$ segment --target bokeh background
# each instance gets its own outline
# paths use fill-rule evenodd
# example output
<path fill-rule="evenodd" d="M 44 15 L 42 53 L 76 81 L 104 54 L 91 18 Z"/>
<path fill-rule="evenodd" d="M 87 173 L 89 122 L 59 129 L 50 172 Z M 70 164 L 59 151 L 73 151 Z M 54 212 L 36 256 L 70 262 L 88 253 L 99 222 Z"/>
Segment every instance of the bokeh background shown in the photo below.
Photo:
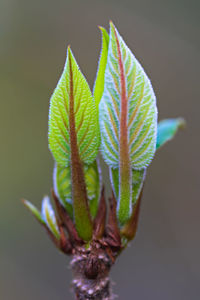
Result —
<path fill-rule="evenodd" d="M 112 278 L 115 283 L 114 290 L 120 299 L 180 300 L 199 299 L 200 291 L 200 233 L 200 176 L 199 172 L 200 138 L 199 114 L 200 110 L 200 92 L 199 74 L 200 66 L 199 1 L 191 0 L 103 0 L 99 1 L 93 0 L 47 0 L 0 0 L 0 132 L 1 136 L 0 157 L 1 161 L 0 168 L 1 195 L 0 206 L 0 300 L 35 300 L 74 299 L 69 289 L 71 274 L 69 268 L 69 259 L 56 250 L 44 232 L 19 201 L 23 196 L 39 206 L 44 194 L 51 194 L 53 160 L 48 150 L 47 141 L 47 129 L 49 98 L 61 73 L 65 59 L 66 47 L 70 44 L 79 64 L 91 87 L 94 81 L 100 47 L 100 34 L 97 26 L 102 25 L 108 28 L 108 22 L 111 18 L 129 46 L 143 65 L 151 79 L 157 96 L 159 118 L 183 116 L 187 121 L 187 127 L 185 131 L 178 134 L 175 140 L 159 151 L 149 169 L 144 193 L 137 238 L 122 255 L 113 269 Z"/>

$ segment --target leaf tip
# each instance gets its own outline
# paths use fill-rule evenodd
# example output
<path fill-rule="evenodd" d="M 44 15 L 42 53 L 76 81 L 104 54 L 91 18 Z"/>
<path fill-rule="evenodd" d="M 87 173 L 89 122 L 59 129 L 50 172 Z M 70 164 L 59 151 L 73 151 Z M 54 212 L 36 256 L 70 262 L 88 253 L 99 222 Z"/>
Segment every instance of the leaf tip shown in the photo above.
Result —
<path fill-rule="evenodd" d="M 98 27 L 101 32 L 102 33 L 106 32 L 106 29 L 102 26 L 98 26 Z"/>
<path fill-rule="evenodd" d="M 187 123 L 186 123 L 185 119 L 180 117 L 180 118 L 177 119 L 179 129 L 185 129 L 187 127 Z"/>
<path fill-rule="evenodd" d="M 71 59 L 73 55 L 72 53 L 71 46 L 72 45 L 68 45 L 67 50 L 67 56 Z"/>
<path fill-rule="evenodd" d="M 116 33 L 116 28 L 112 20 L 110 20 L 109 23 L 110 27 L 110 31 L 114 33 Z"/>
<path fill-rule="evenodd" d="M 23 199 L 21 199 L 21 200 L 24 205 L 32 214 L 41 224 L 44 224 L 45 223 L 40 212 L 39 211 L 32 203 L 27 200 Z"/>
<path fill-rule="evenodd" d="M 32 208 L 33 206 L 33 204 L 27 200 L 22 198 L 21 201 L 25 207 L 27 207 L 29 210 L 31 206 Z"/>
<path fill-rule="evenodd" d="M 158 149 L 162 146 L 167 142 L 173 139 L 179 129 L 185 129 L 186 125 L 186 123 L 184 119 L 182 118 L 176 118 L 174 119 L 167 119 L 163 120 L 158 123 L 158 129 L 157 140 L 156 149 Z"/>
<path fill-rule="evenodd" d="M 23 198 L 22 198 L 19 200 L 23 203 L 22 204 L 26 206 L 26 202 L 28 201 Z"/>

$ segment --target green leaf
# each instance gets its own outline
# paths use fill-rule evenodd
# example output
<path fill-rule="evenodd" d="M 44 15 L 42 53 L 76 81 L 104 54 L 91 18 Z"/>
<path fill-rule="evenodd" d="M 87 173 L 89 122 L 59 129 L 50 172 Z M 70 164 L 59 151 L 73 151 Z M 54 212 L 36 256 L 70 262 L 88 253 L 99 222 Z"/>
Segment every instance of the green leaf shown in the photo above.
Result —
<path fill-rule="evenodd" d="M 133 169 L 132 170 L 132 195 L 131 197 L 132 201 L 132 205 L 135 204 L 140 194 L 142 187 L 143 186 L 146 173 L 146 169 L 137 170 Z M 118 199 L 119 195 L 119 170 L 110 168 L 110 175 L 111 183 L 116 199 Z"/>
<path fill-rule="evenodd" d="M 110 175 L 111 185 L 116 199 L 118 199 L 119 195 L 119 169 L 117 168 L 118 169 L 109 168 L 110 173 L 109 173 Z"/>
<path fill-rule="evenodd" d="M 105 73 L 105 89 L 100 104 L 100 120 L 102 140 L 102 150 L 104 158 L 108 165 L 112 167 L 118 167 L 119 163 L 120 145 L 122 142 L 122 132 L 127 138 L 127 147 L 130 152 L 130 161 L 133 168 L 140 169 L 148 166 L 155 152 L 157 128 L 157 116 L 156 99 L 149 79 L 145 73 L 142 67 L 125 43 L 112 23 L 111 24 L 107 66 Z M 125 119 L 125 124 L 121 123 Z"/>
<path fill-rule="evenodd" d="M 30 202 L 26 200 L 23 200 L 24 205 L 28 208 L 28 209 L 35 217 L 40 223 L 44 225 L 45 223 L 45 222 L 42 217 L 40 211 Z"/>
<path fill-rule="evenodd" d="M 57 196 L 61 203 L 65 208 L 69 214 L 72 219 L 73 217 L 72 193 L 71 175 L 71 171 L 70 167 L 65 167 L 55 164 L 54 173 L 54 189 Z M 97 211 L 100 192 L 100 185 L 99 170 L 98 165 L 96 159 L 92 164 L 88 165 L 84 165 L 84 174 L 88 198 L 89 202 L 90 212 L 93 218 L 95 216 Z"/>
<path fill-rule="evenodd" d="M 89 201 L 90 212 L 93 218 L 95 217 L 98 209 L 99 198 L 100 196 L 101 185 L 100 170 L 99 170 L 97 161 L 96 160 L 90 165 L 85 167 L 85 179 L 87 191 L 87 193 Z"/>
<path fill-rule="evenodd" d="M 133 172 L 132 175 L 133 184 L 132 193 L 132 204 L 134 204 L 136 203 L 138 199 L 143 186 L 146 174 L 146 169 L 136 170 L 133 169 L 132 172 Z"/>
<path fill-rule="evenodd" d="M 156 147 L 158 149 L 174 137 L 179 128 L 183 128 L 185 126 L 185 122 L 184 119 L 180 118 L 176 118 L 178 119 L 168 119 L 160 121 L 158 124 L 157 142 Z"/>
<path fill-rule="evenodd" d="M 96 157 L 99 145 L 99 129 L 96 106 L 89 87 L 76 62 L 70 49 L 68 47 L 67 58 L 63 73 L 53 94 L 50 105 L 49 124 L 49 146 L 57 163 L 62 166 L 68 167 L 70 164 L 71 172 L 72 193 L 74 217 L 77 231 L 82 239 L 89 241 L 92 236 L 92 223 L 87 197 L 86 187 L 84 177 L 83 164 L 91 164 Z"/>
<path fill-rule="evenodd" d="M 109 36 L 107 32 L 103 27 L 99 27 L 101 31 L 102 35 L 102 44 L 100 57 L 98 65 L 98 69 L 93 93 L 97 108 L 99 105 L 99 103 L 103 94 L 104 88 L 104 78 L 107 61 L 108 52 Z"/>
<path fill-rule="evenodd" d="M 70 48 L 68 48 L 66 61 L 64 69 L 60 79 L 50 101 L 49 124 L 49 147 L 57 163 L 63 166 L 69 166 L 72 150 L 71 135 L 73 135 L 78 147 L 81 161 L 87 164 L 92 163 L 96 157 L 99 145 L 99 135 L 97 111 L 94 100 L 88 85 L 77 64 Z"/>
<path fill-rule="evenodd" d="M 105 79 L 104 92 L 100 104 L 100 128 L 102 141 L 101 144 L 102 153 L 105 161 L 111 168 L 119 168 L 119 173 L 120 181 L 118 205 L 118 220 L 122 225 L 130 217 L 132 208 L 131 200 L 132 186 L 132 168 L 139 170 L 147 167 L 150 163 L 154 155 L 156 147 L 157 123 L 157 111 L 155 95 L 149 79 L 140 64 L 125 43 L 112 23 L 110 25 L 110 35 L 107 64 L 105 74 Z"/>
<path fill-rule="evenodd" d="M 61 203 L 69 214 L 72 219 L 73 217 L 73 211 L 72 200 L 72 196 L 71 187 L 72 189 L 71 182 L 71 171 L 70 167 L 64 167 L 59 165 L 55 163 L 55 165 L 53 175 L 54 190 L 57 196 Z"/>
<path fill-rule="evenodd" d="M 60 237 L 60 234 L 56 219 L 54 211 L 51 205 L 50 200 L 48 196 L 45 196 L 42 201 L 42 207 L 41 211 L 42 217 L 45 222 L 47 226 L 57 239 L 61 238 Z"/>

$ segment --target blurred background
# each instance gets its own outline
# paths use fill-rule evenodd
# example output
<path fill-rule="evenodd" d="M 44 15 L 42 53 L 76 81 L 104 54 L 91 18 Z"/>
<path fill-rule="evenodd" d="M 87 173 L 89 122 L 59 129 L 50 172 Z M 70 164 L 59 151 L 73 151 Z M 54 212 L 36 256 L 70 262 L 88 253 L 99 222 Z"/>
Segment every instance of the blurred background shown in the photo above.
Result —
<path fill-rule="evenodd" d="M 181 116 L 187 120 L 187 129 L 183 132 L 179 132 L 174 141 L 168 144 L 158 152 L 149 169 L 144 192 L 137 238 L 118 260 L 112 272 L 112 278 L 115 283 L 114 292 L 119 295 L 119 299 L 185 300 L 190 299 L 199 299 L 200 291 L 199 281 L 200 277 L 200 199 L 199 195 L 200 185 L 199 179 L 200 131 L 199 119 L 200 105 L 199 91 L 200 49 L 199 19 L 200 2 L 193 0 L 122 0 L 72 0 L 59 1 L 47 0 L 0 0 L 0 93 L 1 97 L 0 122 L 1 145 L 0 150 L 1 163 L 0 238 L 0 300 L 35 300 L 74 299 L 69 289 L 71 278 L 68 258 L 58 252 L 41 228 L 19 201 L 23 197 L 30 200 L 39 207 L 43 194 L 49 194 L 52 183 L 53 160 L 48 150 L 47 137 L 47 130 L 49 99 L 62 71 L 65 59 L 67 45 L 70 44 L 80 66 L 92 89 L 95 76 L 100 46 L 99 24 L 108 28 L 108 21 L 112 19 L 127 43 L 142 64 L 150 77 L 156 93 L 160 119 Z"/>

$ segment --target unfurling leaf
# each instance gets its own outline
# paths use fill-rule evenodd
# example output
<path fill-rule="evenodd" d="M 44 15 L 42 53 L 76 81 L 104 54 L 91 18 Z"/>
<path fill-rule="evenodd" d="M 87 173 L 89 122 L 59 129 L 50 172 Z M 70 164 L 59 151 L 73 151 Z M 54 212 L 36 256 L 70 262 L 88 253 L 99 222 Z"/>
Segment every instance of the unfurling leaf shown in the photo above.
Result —
<path fill-rule="evenodd" d="M 119 170 L 118 168 L 114 169 L 110 167 L 109 170 L 111 172 L 109 172 L 111 183 L 112 189 L 114 193 L 116 199 L 118 199 L 119 195 Z"/>
<path fill-rule="evenodd" d="M 26 200 L 23 200 L 24 205 L 28 208 L 28 209 L 35 217 L 40 223 L 44 225 L 45 223 L 44 219 L 43 219 L 41 214 L 39 210 L 30 202 Z"/>
<path fill-rule="evenodd" d="M 100 168 L 98 168 L 98 164 L 96 160 L 90 165 L 85 167 L 85 173 L 84 171 L 85 177 L 85 178 L 87 193 L 89 201 L 90 212 L 93 218 L 95 217 L 98 209 L 99 200 L 101 187 Z"/>
<path fill-rule="evenodd" d="M 53 174 L 53 178 L 54 190 L 56 195 L 61 203 L 67 211 L 72 219 L 73 217 L 73 208 L 72 201 L 71 182 L 71 171 L 70 167 L 61 166 L 55 163 L 54 171 Z"/>
<path fill-rule="evenodd" d="M 71 175 L 71 171 L 70 167 L 65 167 L 55 164 L 54 173 L 54 190 L 58 198 L 69 214 L 72 219 L 73 217 L 72 193 Z M 84 174 L 88 198 L 89 202 L 90 212 L 93 218 L 95 216 L 97 211 L 100 192 L 100 182 L 98 165 L 96 159 L 92 164 L 88 165 L 84 165 Z"/>
<path fill-rule="evenodd" d="M 119 223 L 123 224 L 127 221 L 131 214 L 132 206 L 132 168 L 138 170 L 146 168 L 150 163 L 155 152 L 156 146 L 157 122 L 157 116 L 156 99 L 149 79 L 140 64 L 125 43 L 112 23 L 110 24 L 110 38 L 109 42 L 107 64 L 105 72 L 105 77 L 104 92 L 100 104 L 100 125 L 102 141 L 101 146 L 102 152 L 104 159 L 109 166 L 114 169 L 119 169 L 119 193 L 117 210 Z"/>
<path fill-rule="evenodd" d="M 179 128 L 183 128 L 185 126 L 185 122 L 184 119 L 180 118 L 176 118 L 178 119 L 168 119 L 160 121 L 158 124 L 157 142 L 156 147 L 158 149 L 163 145 L 174 137 Z"/>
<path fill-rule="evenodd" d="M 141 203 L 142 195 L 143 188 L 142 188 L 138 198 L 136 202 L 133 206 L 132 212 L 131 216 L 124 226 L 122 227 L 120 233 L 121 231 L 121 236 L 123 237 L 123 241 L 124 247 L 128 244 L 126 243 L 131 240 L 135 237 L 137 230 L 139 215 Z"/>
<path fill-rule="evenodd" d="M 132 170 L 132 195 L 131 197 L 132 201 L 132 205 L 134 205 L 138 199 L 139 196 L 144 183 L 144 181 L 146 173 L 146 169 L 137 170 L 133 169 Z M 119 170 L 110 168 L 110 177 L 112 186 L 116 199 L 118 199 L 119 193 Z"/>
<path fill-rule="evenodd" d="M 65 67 L 60 79 L 50 101 L 49 126 L 49 147 L 57 163 L 64 166 L 69 166 L 72 151 L 71 146 L 71 141 L 70 141 L 72 132 L 77 141 L 77 144 L 81 161 L 88 164 L 92 163 L 96 157 L 99 145 L 99 137 L 98 120 L 96 106 L 89 87 L 76 62 L 70 48 L 68 48 Z M 71 124 L 73 119 L 75 124 Z"/>
<path fill-rule="evenodd" d="M 144 182 L 146 174 L 146 169 L 136 170 L 133 169 L 132 172 L 132 184 L 133 182 L 132 189 L 132 204 L 134 205 L 137 201 L 141 192 Z"/>
<path fill-rule="evenodd" d="M 42 207 L 41 212 L 30 202 L 26 200 L 23 200 L 24 205 L 28 208 L 30 212 L 34 215 L 39 222 L 47 228 L 48 226 L 48 228 L 56 239 L 58 239 L 60 238 L 60 234 L 58 226 L 56 220 L 55 214 L 50 202 L 50 200 L 48 196 L 45 196 L 42 201 Z"/>
<path fill-rule="evenodd" d="M 105 72 L 107 61 L 108 52 L 109 36 L 106 30 L 102 27 L 100 27 L 100 28 L 102 35 L 102 43 L 101 52 L 99 60 L 98 69 L 94 87 L 94 89 L 93 93 L 96 104 L 97 108 L 98 107 L 104 90 L 104 80 Z"/>
<path fill-rule="evenodd" d="M 60 238 L 60 234 L 59 229 L 57 223 L 55 214 L 50 202 L 50 200 L 48 196 L 45 196 L 42 201 L 42 207 L 41 211 L 42 217 L 50 231 L 54 234 L 54 236 L 58 239 Z"/>

